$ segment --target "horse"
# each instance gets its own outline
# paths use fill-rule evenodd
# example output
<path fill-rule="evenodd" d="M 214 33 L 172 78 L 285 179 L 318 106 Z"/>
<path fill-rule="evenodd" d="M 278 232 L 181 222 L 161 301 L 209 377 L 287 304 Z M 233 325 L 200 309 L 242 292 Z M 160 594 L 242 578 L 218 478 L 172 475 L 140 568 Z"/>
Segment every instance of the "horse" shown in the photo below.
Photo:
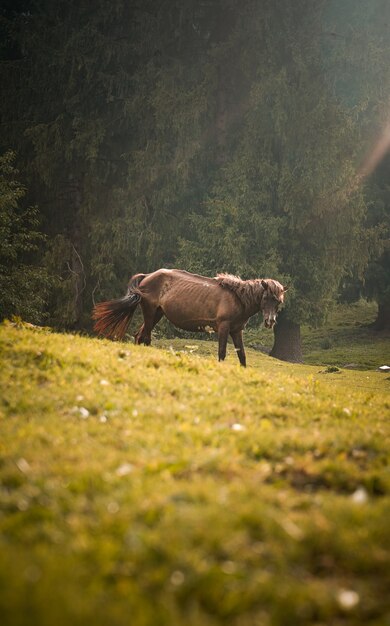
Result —
<path fill-rule="evenodd" d="M 164 315 L 175 326 L 183 330 L 195 332 L 214 331 L 218 333 L 218 358 L 220 362 L 225 359 L 228 336 L 231 336 L 240 364 L 245 367 L 246 361 L 242 332 L 249 318 L 262 310 L 265 327 L 271 329 L 275 326 L 279 306 L 283 305 L 286 288 L 278 281 L 271 279 L 260 279 L 244 280 L 231 274 L 219 273 L 214 279 L 177 269 L 162 269 L 146 274 L 136 274 L 130 279 L 126 295 L 122 298 L 99 303 L 95 305 L 92 316 L 95 321 L 94 330 L 99 334 L 112 339 L 122 339 L 139 303 L 145 320 L 135 336 L 135 344 L 151 345 L 151 331 Z"/>

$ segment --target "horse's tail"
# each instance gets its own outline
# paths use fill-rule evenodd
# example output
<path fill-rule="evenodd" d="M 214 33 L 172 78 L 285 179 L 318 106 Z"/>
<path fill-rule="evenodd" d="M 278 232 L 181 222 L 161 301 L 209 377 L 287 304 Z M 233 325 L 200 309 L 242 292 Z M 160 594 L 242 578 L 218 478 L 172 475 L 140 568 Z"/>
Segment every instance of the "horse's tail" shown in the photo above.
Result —
<path fill-rule="evenodd" d="M 121 339 L 123 338 L 130 323 L 137 307 L 141 300 L 141 295 L 137 288 L 146 275 L 144 274 L 136 274 L 130 281 L 126 295 L 122 298 L 99 303 L 93 308 L 92 318 L 95 320 L 94 329 L 97 333 L 111 339 Z"/>

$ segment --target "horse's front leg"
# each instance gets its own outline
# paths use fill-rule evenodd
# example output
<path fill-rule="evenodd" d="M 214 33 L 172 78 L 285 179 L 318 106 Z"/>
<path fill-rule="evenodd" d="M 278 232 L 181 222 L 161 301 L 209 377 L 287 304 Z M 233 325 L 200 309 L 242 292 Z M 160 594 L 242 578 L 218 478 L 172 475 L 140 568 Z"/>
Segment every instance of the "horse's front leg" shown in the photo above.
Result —
<path fill-rule="evenodd" d="M 241 329 L 240 331 L 232 332 L 231 335 L 233 342 L 235 348 L 241 365 L 245 367 L 246 367 L 246 356 L 243 341 L 243 334 Z"/>
<path fill-rule="evenodd" d="M 218 327 L 218 360 L 221 361 L 225 360 L 226 354 L 227 342 L 230 330 L 230 326 L 229 322 L 221 322 Z"/>

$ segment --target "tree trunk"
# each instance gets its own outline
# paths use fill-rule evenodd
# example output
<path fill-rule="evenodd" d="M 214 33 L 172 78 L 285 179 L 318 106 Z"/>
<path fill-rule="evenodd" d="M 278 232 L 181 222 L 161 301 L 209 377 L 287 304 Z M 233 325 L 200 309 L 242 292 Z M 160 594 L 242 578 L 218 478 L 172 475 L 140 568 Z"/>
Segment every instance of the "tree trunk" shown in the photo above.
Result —
<path fill-rule="evenodd" d="M 282 311 L 278 316 L 276 324 L 274 328 L 274 344 L 269 356 L 271 356 L 281 360 L 298 363 L 303 362 L 303 358 L 301 340 L 300 325 L 290 320 L 286 315 L 285 311 Z"/>
<path fill-rule="evenodd" d="M 74 293 L 73 308 L 73 318 L 71 324 L 71 328 L 78 329 L 82 329 L 83 301 L 83 294 L 86 284 L 86 280 L 84 266 L 81 257 L 76 248 L 72 242 L 72 250 L 70 264 L 70 268 L 73 278 Z"/>
<path fill-rule="evenodd" d="M 390 330 L 390 300 L 388 297 L 387 299 L 379 300 L 378 303 L 378 310 L 377 317 L 373 325 L 374 329 L 379 331 L 386 330 Z"/>
<path fill-rule="evenodd" d="M 73 300 L 71 309 L 72 311 L 69 327 L 75 329 L 79 329 L 83 327 L 83 323 L 82 319 L 84 302 L 83 301 L 83 295 L 86 285 L 86 278 L 84 266 L 80 253 L 83 249 L 82 224 L 82 216 L 83 186 L 82 177 L 70 173 L 64 191 L 64 197 L 67 203 L 69 214 L 69 237 L 71 244 L 71 252 L 69 262 L 69 269 L 73 278 Z"/>

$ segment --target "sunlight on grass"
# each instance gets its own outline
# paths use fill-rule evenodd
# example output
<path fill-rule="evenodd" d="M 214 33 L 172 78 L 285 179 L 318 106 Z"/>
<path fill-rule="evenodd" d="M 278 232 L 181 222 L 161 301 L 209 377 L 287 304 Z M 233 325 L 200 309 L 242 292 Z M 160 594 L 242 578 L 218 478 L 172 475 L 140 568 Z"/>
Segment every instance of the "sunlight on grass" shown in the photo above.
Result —
<path fill-rule="evenodd" d="M 302 624 L 383 624 L 388 617 L 390 480 L 388 454 L 390 394 L 388 377 L 378 371 L 326 370 L 325 366 L 300 366 L 279 362 L 257 351 L 248 350 L 248 369 L 240 368 L 232 347 L 227 362 L 217 364 L 214 341 L 158 340 L 158 349 L 86 338 L 5 324 L 0 329 L 1 370 L 0 439 L 0 615 L 2 624 L 72 625 L 89 623 L 117 625 L 204 625 L 227 624 L 235 626 Z"/>

